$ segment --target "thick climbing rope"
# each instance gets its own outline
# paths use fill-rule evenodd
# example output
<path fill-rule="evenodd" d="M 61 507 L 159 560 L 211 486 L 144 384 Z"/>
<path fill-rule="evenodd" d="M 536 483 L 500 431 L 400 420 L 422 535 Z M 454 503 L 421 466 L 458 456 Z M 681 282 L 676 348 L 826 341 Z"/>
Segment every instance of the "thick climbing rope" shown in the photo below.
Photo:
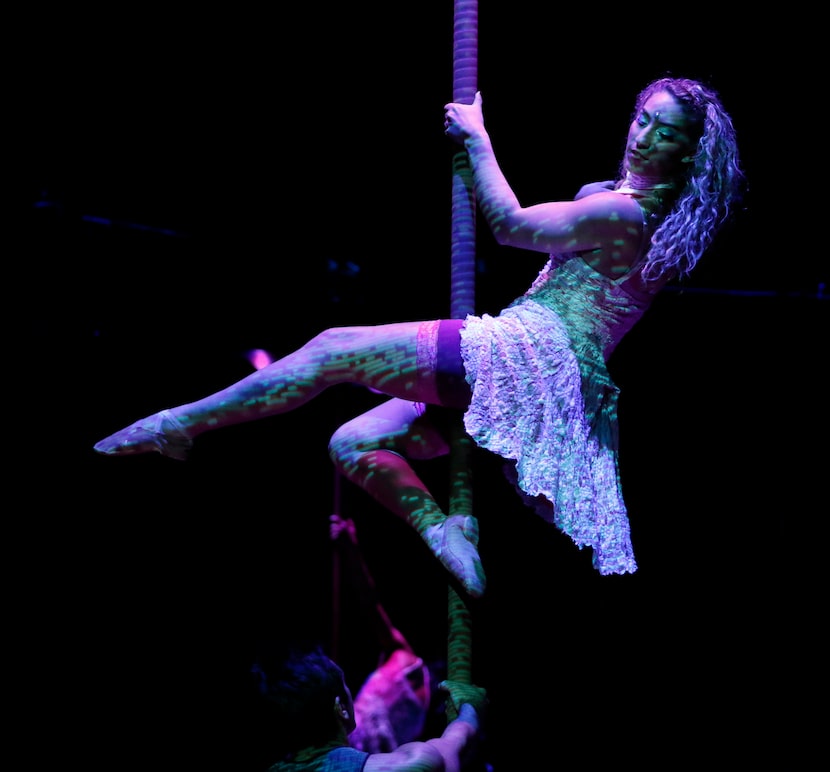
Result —
<path fill-rule="evenodd" d="M 465 149 L 461 146 L 454 154 L 452 160 L 451 219 L 451 318 L 462 319 L 475 310 L 475 220 L 476 206 L 468 157 Z M 477 89 L 478 53 L 478 15 L 477 0 L 454 0 L 452 102 L 472 103 Z M 467 599 L 450 584 L 448 591 L 448 632 L 447 675 L 449 679 L 467 684 L 472 684 L 472 620 Z M 450 462 L 449 514 L 472 515 L 471 442 L 459 417 L 451 439 Z"/>
<path fill-rule="evenodd" d="M 451 279 L 450 318 L 462 319 L 475 310 L 475 221 L 476 205 L 473 192 L 472 175 L 466 151 L 463 147 L 454 152 L 452 160 L 451 219 Z M 454 0 L 452 101 L 472 104 L 477 88 L 477 68 L 478 18 L 477 0 Z M 467 598 L 449 584 L 448 589 L 448 625 L 447 678 L 461 683 L 472 684 L 472 621 Z M 450 457 L 449 514 L 472 515 L 472 503 L 471 456 L 472 443 L 459 416 L 452 428 Z M 339 565 L 335 550 L 334 581 L 334 653 L 339 651 Z M 339 474 L 335 473 L 335 513 L 338 509 L 340 499 Z"/>

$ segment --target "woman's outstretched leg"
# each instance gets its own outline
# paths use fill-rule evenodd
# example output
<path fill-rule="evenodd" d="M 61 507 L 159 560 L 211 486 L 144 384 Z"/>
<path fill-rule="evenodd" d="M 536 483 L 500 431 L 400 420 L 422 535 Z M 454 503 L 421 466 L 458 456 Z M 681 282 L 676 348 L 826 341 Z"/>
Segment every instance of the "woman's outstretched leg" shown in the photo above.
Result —
<path fill-rule="evenodd" d="M 480 597 L 485 589 L 486 580 L 478 551 L 478 523 L 472 515 L 454 515 L 448 518 L 406 459 L 429 459 L 448 454 L 449 446 L 445 437 L 426 415 L 424 404 L 398 399 L 391 399 L 364 413 L 340 427 L 331 438 L 329 449 L 331 458 L 344 476 L 361 487 L 383 506 L 408 523 L 417 531 L 433 553 L 472 597 Z"/>
<path fill-rule="evenodd" d="M 434 396 L 434 373 L 418 367 L 418 346 L 420 322 L 373 326 L 334 328 L 323 331 L 299 349 L 223 389 L 197 401 L 170 408 L 144 418 L 98 442 L 93 448 L 101 454 L 118 456 L 155 452 L 180 460 L 185 459 L 195 437 L 204 432 L 287 412 L 304 404 L 330 386 L 347 382 L 365 385 L 389 395 L 408 399 L 429 401 Z"/>

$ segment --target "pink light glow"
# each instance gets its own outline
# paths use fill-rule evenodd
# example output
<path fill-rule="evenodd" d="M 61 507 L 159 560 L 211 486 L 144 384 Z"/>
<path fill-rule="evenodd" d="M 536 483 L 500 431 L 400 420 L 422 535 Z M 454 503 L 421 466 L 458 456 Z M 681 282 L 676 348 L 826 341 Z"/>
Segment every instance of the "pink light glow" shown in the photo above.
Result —
<path fill-rule="evenodd" d="M 270 353 L 262 349 L 254 349 L 247 352 L 246 357 L 252 366 L 258 371 L 273 362 L 273 358 Z"/>

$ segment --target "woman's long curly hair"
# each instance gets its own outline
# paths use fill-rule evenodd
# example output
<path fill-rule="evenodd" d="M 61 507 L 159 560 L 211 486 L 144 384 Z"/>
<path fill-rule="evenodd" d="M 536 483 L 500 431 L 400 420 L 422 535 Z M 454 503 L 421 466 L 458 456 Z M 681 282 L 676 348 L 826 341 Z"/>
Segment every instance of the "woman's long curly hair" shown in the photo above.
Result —
<path fill-rule="evenodd" d="M 698 81 L 684 78 L 664 77 L 653 81 L 640 92 L 636 100 L 634 115 L 638 115 L 647 99 L 658 91 L 667 91 L 683 104 L 694 128 L 699 126 L 700 134 L 695 155 L 686 173 L 685 181 L 669 213 L 653 234 L 643 273 L 646 278 L 653 279 L 666 275 L 681 278 L 689 274 L 709 247 L 721 227 L 730 217 L 744 193 L 744 174 L 741 168 L 734 127 L 716 92 Z"/>

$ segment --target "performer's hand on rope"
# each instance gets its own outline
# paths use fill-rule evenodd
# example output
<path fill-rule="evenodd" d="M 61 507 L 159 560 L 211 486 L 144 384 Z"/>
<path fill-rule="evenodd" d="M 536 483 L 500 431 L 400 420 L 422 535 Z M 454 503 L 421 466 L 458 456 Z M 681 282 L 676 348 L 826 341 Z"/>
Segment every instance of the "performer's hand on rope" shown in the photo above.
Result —
<path fill-rule="evenodd" d="M 330 523 L 330 537 L 333 541 L 337 541 L 343 534 L 355 545 L 357 545 L 356 527 L 352 519 L 342 517 L 336 514 L 332 514 L 329 519 Z"/>
<path fill-rule="evenodd" d="M 481 93 L 477 91 L 474 97 L 473 103 L 469 105 L 455 102 L 448 103 L 444 106 L 445 112 L 444 126 L 446 135 L 459 143 L 463 143 L 467 137 L 485 134 Z"/>
<path fill-rule="evenodd" d="M 451 680 L 444 680 L 438 684 L 438 688 L 447 693 L 446 706 L 446 711 L 449 721 L 457 719 L 462 703 L 469 703 L 482 718 L 489 702 L 487 697 L 486 690 L 480 687 Z"/>

